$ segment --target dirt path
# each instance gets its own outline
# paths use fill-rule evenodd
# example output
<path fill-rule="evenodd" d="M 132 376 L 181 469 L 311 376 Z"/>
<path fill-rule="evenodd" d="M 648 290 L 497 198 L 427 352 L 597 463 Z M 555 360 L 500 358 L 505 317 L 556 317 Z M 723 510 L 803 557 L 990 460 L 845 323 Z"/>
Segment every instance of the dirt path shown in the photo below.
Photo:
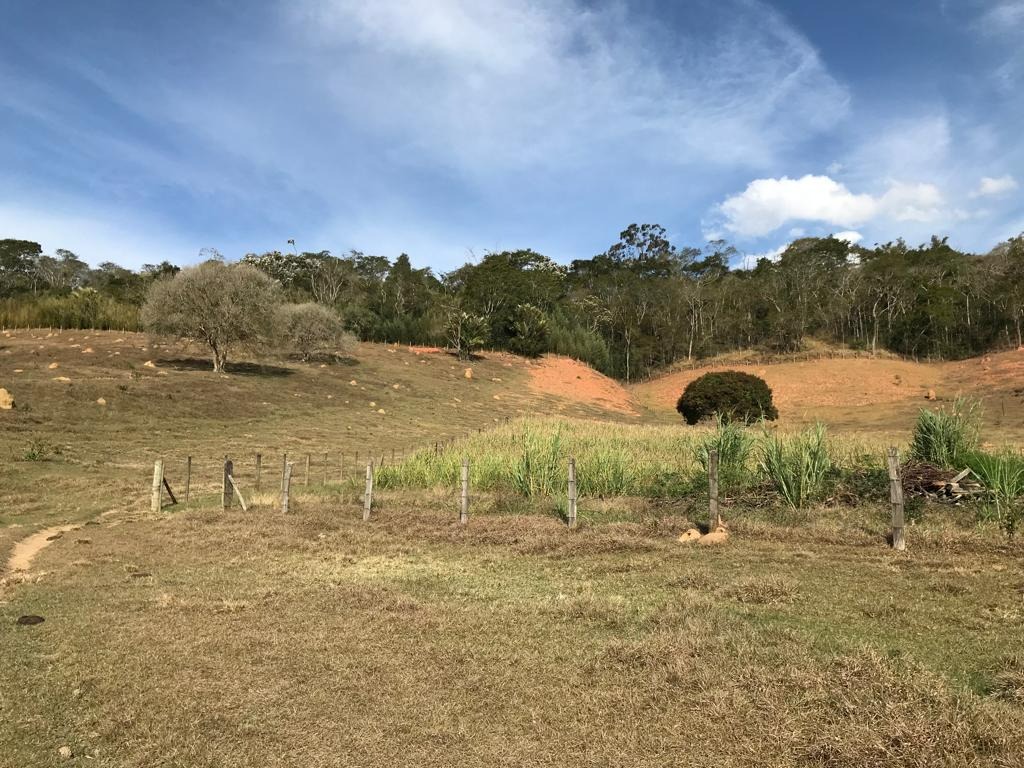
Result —
<path fill-rule="evenodd" d="M 25 538 L 15 544 L 11 555 L 6 565 L 6 571 L 11 572 L 23 572 L 29 570 L 35 556 L 54 540 L 69 531 L 76 530 L 82 526 L 75 524 L 69 524 L 47 528 Z"/>

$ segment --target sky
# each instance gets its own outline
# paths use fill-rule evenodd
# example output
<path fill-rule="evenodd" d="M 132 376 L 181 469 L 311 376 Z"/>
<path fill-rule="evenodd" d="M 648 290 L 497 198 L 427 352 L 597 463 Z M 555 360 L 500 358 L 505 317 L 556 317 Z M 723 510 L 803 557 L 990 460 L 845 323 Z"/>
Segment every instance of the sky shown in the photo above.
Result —
<path fill-rule="evenodd" d="M 0 236 L 39 241 L 47 252 L 67 247 L 92 264 L 195 263 L 210 246 L 230 258 L 268 250 L 299 250 L 408 255 L 441 273 L 492 251 L 529 247 L 562 262 L 602 253 L 630 223 L 660 223 L 680 247 L 726 238 L 747 261 L 777 253 L 794 237 L 834 234 L 868 246 L 902 237 L 914 245 L 937 233 L 961 248 L 981 253 L 1024 229 L 1024 0 L 860 0 L 856 3 L 809 0 L 338 0 L 48 0 L 0 0 Z"/>

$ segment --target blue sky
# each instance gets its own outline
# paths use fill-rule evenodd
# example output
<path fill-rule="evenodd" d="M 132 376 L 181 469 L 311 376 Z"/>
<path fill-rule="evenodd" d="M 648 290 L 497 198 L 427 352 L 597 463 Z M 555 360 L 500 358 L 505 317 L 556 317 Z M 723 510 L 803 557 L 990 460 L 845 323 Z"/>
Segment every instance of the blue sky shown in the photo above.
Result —
<path fill-rule="evenodd" d="M 902 236 L 915 243 L 939 233 L 965 249 L 981 251 L 1024 230 L 1024 47 L 1024 0 L 863 0 L 856 2 L 725 0 L 503 0 L 191 0 L 140 2 L 125 0 L 0 0 L 0 236 L 36 239 L 48 250 L 70 248 L 92 263 L 194 262 L 203 247 L 215 247 L 231 258 L 296 242 L 300 250 L 361 250 L 393 257 L 403 251 L 441 272 L 490 250 L 531 247 L 564 262 L 603 251 L 630 222 L 660 222 L 681 246 L 723 236 L 749 255 L 770 254 L 795 236 L 837 233 L 869 245 Z"/>

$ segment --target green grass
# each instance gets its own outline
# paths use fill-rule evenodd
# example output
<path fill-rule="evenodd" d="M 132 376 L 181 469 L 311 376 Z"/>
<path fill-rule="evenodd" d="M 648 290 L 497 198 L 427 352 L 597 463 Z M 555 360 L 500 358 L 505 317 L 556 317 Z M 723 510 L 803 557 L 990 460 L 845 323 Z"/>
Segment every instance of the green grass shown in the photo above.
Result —
<path fill-rule="evenodd" d="M 910 450 L 911 458 L 949 468 L 961 468 L 969 456 L 977 449 L 980 442 L 981 426 L 980 403 L 959 399 L 949 407 L 935 410 L 921 408 L 913 433 Z"/>
<path fill-rule="evenodd" d="M 766 434 L 759 446 L 759 469 L 770 480 L 780 497 L 791 507 L 798 509 L 823 498 L 834 466 L 825 425 L 818 424 L 795 435 L 785 436 Z"/>

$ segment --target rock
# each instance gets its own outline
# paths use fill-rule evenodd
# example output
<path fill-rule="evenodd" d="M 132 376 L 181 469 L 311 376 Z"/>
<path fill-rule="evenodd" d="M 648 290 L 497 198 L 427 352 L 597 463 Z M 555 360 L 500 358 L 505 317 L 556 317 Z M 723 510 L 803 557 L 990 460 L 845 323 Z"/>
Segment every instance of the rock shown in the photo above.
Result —
<path fill-rule="evenodd" d="M 17 374 L 19 373 L 23 373 L 25 371 L 22 369 L 14 369 L 13 372 Z"/>
<path fill-rule="evenodd" d="M 48 369 L 53 370 L 59 368 L 59 363 L 55 362 L 53 362 L 48 365 Z"/>
<path fill-rule="evenodd" d="M 61 746 L 58 751 L 58 754 L 61 759 L 66 760 L 70 759 L 73 755 L 71 748 L 67 746 Z"/>
<path fill-rule="evenodd" d="M 356 380 L 352 380 L 348 383 L 352 386 L 356 386 L 357 385 L 357 381 Z"/>
<path fill-rule="evenodd" d="M 929 389 L 926 395 L 926 399 L 930 401 L 935 401 L 937 398 L 936 393 L 934 389 Z"/>
<path fill-rule="evenodd" d="M 401 386 L 400 384 L 393 384 L 391 389 L 398 390 L 402 387 Z"/>
<path fill-rule="evenodd" d="M 6 388 L 0 388 L 0 410 L 9 410 L 13 408 L 15 404 L 13 397 Z"/>
<path fill-rule="evenodd" d="M 377 404 L 375 402 L 371 401 L 369 404 L 370 408 L 375 408 Z"/>
<path fill-rule="evenodd" d="M 473 372 L 472 368 L 466 368 L 464 372 L 464 376 L 467 380 L 471 380 L 473 377 Z"/>
<path fill-rule="evenodd" d="M 29 626 L 34 626 L 42 623 L 46 620 L 42 616 L 34 615 L 21 615 L 16 621 L 16 625 Z"/>
<path fill-rule="evenodd" d="M 66 383 L 70 383 L 71 381 L 72 380 L 68 377 L 64 376 L 58 376 L 60 377 L 56 377 L 52 380 L 59 382 Z"/>
<path fill-rule="evenodd" d="M 377 413 L 382 415 L 386 414 L 385 409 L 378 409 Z"/>
<path fill-rule="evenodd" d="M 710 546 L 722 544 L 726 542 L 729 536 L 728 530 L 724 526 L 720 526 L 713 531 L 699 538 L 697 543 L 706 546 Z"/>
<path fill-rule="evenodd" d="M 102 397 L 101 397 L 96 400 L 97 405 L 105 406 L 108 402 Z"/>
<path fill-rule="evenodd" d="M 154 369 L 157 367 L 153 360 L 147 360 L 143 365 L 143 367 Z"/>
<path fill-rule="evenodd" d="M 492 396 L 494 400 L 501 400 L 500 395 L 495 394 L 495 395 Z"/>
<path fill-rule="evenodd" d="M 82 354 L 93 354 L 94 350 L 90 347 L 89 347 L 82 350 Z"/>
<path fill-rule="evenodd" d="M 695 542 L 701 538 L 700 532 L 695 528 L 691 528 L 680 534 L 677 541 L 681 543 L 691 543 Z"/>

